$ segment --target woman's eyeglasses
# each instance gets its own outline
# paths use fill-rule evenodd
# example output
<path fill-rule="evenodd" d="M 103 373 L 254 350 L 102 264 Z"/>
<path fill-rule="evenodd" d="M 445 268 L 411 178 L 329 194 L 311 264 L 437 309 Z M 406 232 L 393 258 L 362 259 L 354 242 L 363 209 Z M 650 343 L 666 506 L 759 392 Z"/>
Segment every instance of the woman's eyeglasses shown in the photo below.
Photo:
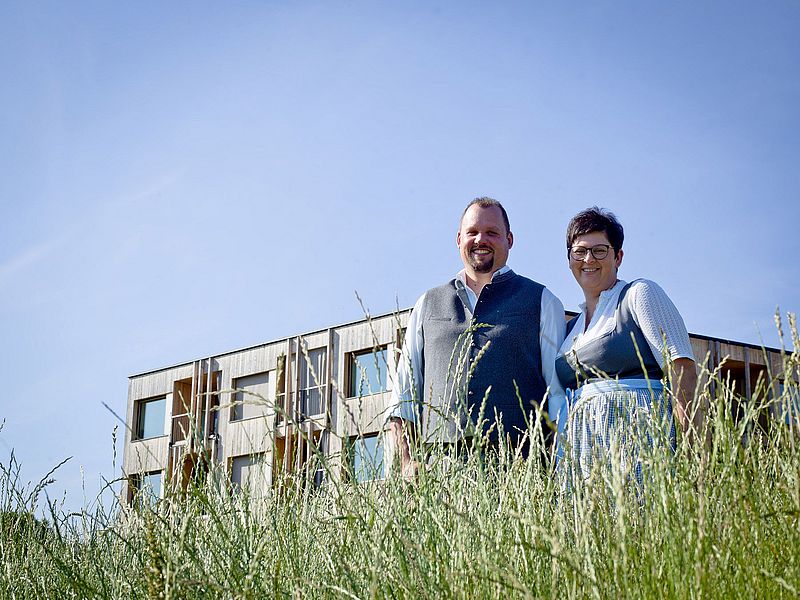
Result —
<path fill-rule="evenodd" d="M 592 255 L 596 260 L 603 260 L 608 254 L 612 246 L 607 244 L 599 244 L 589 248 L 581 246 L 574 246 L 568 249 L 568 255 L 574 260 L 582 262 L 590 251 Z"/>

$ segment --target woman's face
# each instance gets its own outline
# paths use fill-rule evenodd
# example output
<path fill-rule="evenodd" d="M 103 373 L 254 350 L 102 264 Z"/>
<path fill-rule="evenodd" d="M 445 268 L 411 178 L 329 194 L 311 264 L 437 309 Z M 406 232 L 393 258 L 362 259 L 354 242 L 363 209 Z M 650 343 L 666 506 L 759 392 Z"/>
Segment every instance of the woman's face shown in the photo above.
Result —
<path fill-rule="evenodd" d="M 591 232 L 577 237 L 572 244 L 572 248 L 587 248 L 586 256 L 581 260 L 576 260 L 570 255 L 569 262 L 570 268 L 576 280 L 584 292 L 586 297 L 598 297 L 602 291 L 609 289 L 617 282 L 617 271 L 622 261 L 623 253 L 621 249 L 617 251 L 616 256 L 613 248 L 609 248 L 608 254 L 601 260 L 596 259 L 588 249 L 601 245 L 610 245 L 606 232 Z"/>

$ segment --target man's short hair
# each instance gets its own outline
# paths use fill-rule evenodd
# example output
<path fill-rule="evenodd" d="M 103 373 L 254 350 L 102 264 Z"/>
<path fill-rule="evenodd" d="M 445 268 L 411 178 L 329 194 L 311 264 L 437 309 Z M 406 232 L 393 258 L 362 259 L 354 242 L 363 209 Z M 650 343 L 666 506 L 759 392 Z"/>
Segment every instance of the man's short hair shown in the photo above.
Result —
<path fill-rule="evenodd" d="M 624 238 L 624 229 L 614 214 L 597 206 L 593 206 L 582 211 L 575 215 L 568 224 L 566 235 L 567 249 L 571 248 L 577 237 L 594 232 L 602 232 L 606 234 L 610 244 L 614 249 L 614 255 L 617 256 L 618 251 L 622 249 Z"/>
<path fill-rule="evenodd" d="M 506 211 L 500 202 L 490 197 L 477 197 L 470 202 L 463 211 L 460 222 L 462 222 L 464 216 L 471 206 L 476 205 L 480 206 L 482 208 L 496 207 L 500 209 L 508 234 L 511 232 L 509 220 Z"/>

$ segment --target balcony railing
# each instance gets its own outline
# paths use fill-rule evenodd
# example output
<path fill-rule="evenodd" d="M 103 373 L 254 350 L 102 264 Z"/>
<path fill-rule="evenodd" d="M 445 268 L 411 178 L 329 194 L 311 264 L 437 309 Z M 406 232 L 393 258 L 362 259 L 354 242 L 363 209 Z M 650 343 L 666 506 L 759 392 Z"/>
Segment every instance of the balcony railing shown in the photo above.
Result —
<path fill-rule="evenodd" d="M 319 386 L 299 390 L 299 420 L 300 420 L 323 413 L 324 409 L 325 386 Z"/>
<path fill-rule="evenodd" d="M 289 422 L 301 422 L 306 419 L 325 413 L 325 386 L 320 386 L 311 388 L 302 389 L 297 392 L 297 404 L 295 405 L 293 401 L 295 397 L 294 393 L 290 393 L 290 401 L 287 407 L 286 414 L 281 410 L 276 411 L 275 418 L 277 424 L 282 424 L 287 418 Z M 278 398 L 280 408 L 284 406 L 282 402 L 284 396 L 282 393 Z"/>

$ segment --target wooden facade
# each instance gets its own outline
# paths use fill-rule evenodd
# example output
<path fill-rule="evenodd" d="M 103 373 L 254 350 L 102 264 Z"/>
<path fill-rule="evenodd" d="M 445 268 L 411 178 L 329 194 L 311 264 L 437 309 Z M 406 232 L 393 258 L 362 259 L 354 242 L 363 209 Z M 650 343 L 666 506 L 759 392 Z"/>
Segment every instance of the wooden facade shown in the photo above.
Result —
<path fill-rule="evenodd" d="M 131 376 L 129 385 L 123 470 L 126 477 L 121 496 L 128 501 L 148 481 L 155 496 L 163 495 L 166 485 L 186 486 L 191 478 L 202 476 L 211 463 L 222 466 L 232 483 L 255 491 L 268 489 L 284 473 L 306 468 L 311 457 L 320 452 L 328 461 L 327 473 L 344 473 L 353 457 L 352 441 L 376 438 L 383 428 L 396 363 L 409 310 L 358 321 Z M 761 386 L 773 385 L 783 365 L 779 351 L 698 335 L 690 335 L 697 363 L 732 383 L 741 398 L 749 398 Z M 358 377 L 358 357 L 372 357 L 385 364 L 374 367 L 384 380 L 365 389 Z"/>
<path fill-rule="evenodd" d="M 244 464 L 250 480 L 260 481 L 257 485 L 269 486 L 279 472 L 301 470 L 315 452 L 323 452 L 334 467 L 344 467 L 349 439 L 376 436 L 381 432 L 397 355 L 409 311 L 341 325 L 130 377 L 123 469 L 127 480 L 121 497 L 131 500 L 134 490 L 145 476 L 159 474 L 163 484 L 184 485 L 206 467 L 207 460 L 223 466 L 234 481 Z M 377 390 L 365 389 L 353 394 L 353 356 L 371 353 L 378 348 L 385 372 Z M 163 431 L 142 435 L 141 424 L 148 406 L 163 405 Z M 237 393 L 238 383 L 259 375 L 268 383 L 260 396 Z M 163 485 L 155 493 L 163 495 Z"/>

